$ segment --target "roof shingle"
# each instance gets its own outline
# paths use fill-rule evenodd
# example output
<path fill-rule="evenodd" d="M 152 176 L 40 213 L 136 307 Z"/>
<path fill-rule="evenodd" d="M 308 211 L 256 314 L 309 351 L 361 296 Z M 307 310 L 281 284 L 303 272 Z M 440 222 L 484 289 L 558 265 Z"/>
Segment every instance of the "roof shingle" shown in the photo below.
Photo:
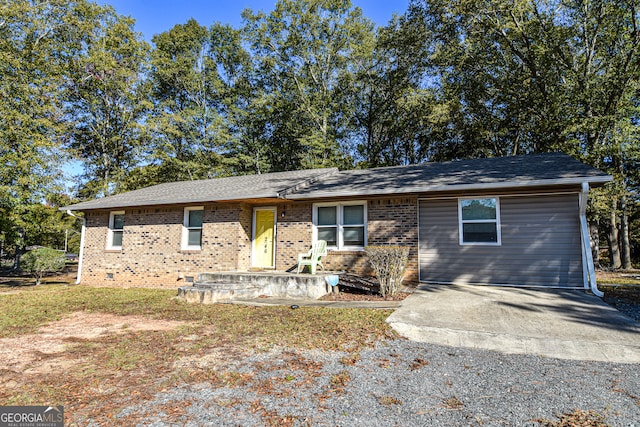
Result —
<path fill-rule="evenodd" d="M 466 160 L 403 166 L 343 171 L 333 168 L 283 172 L 161 184 L 121 194 L 71 205 L 60 209 L 79 210 L 105 209 L 141 206 L 200 203 L 222 201 L 273 198 L 300 199 L 313 199 L 337 197 L 422 193 L 438 191 L 455 191 L 520 187 L 589 183 L 596 185 L 611 181 L 613 177 L 561 153 L 547 153 L 532 155 Z"/>
<path fill-rule="evenodd" d="M 293 187 L 310 183 L 325 175 L 338 172 L 336 168 L 308 170 L 228 177 L 203 180 L 184 181 L 160 184 L 99 199 L 84 202 L 61 208 L 67 210 L 85 210 L 118 208 L 138 206 L 201 203 L 213 201 L 223 201 L 268 198 L 279 198 L 281 192 L 287 192 Z"/>
<path fill-rule="evenodd" d="M 422 193 L 426 192 L 528 187 L 546 185 L 579 184 L 584 181 L 594 184 L 600 184 L 612 180 L 611 176 L 561 153 L 547 153 L 543 154 L 463 160 L 415 165 L 344 171 L 330 175 L 289 196 L 290 199 L 307 199 L 331 197 Z"/>

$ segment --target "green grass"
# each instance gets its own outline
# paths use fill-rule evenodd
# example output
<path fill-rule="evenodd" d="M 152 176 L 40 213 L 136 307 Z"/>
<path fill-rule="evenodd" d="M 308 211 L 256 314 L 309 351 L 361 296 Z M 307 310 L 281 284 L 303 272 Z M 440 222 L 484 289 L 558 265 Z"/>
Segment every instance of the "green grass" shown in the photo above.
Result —
<path fill-rule="evenodd" d="M 620 285 L 632 285 L 640 286 L 640 279 L 635 277 L 640 276 L 640 272 L 608 271 L 600 270 L 596 272 L 598 284 L 607 285 L 607 284 Z"/>
<path fill-rule="evenodd" d="M 39 327 L 75 312 L 81 311 L 110 313 L 116 315 L 141 315 L 149 318 L 184 321 L 194 327 L 206 327 L 213 330 L 208 336 L 220 344 L 242 341 L 251 348 L 267 348 L 274 345 L 332 350 L 336 349 L 353 351 L 378 339 L 393 336 L 385 320 L 391 312 L 384 310 L 318 308 L 305 307 L 295 310 L 285 307 L 257 307 L 221 304 L 215 305 L 188 304 L 174 298 L 176 290 L 98 288 L 87 286 L 50 285 L 31 288 L 21 288 L 13 293 L 0 294 L 0 337 L 7 337 L 36 332 Z M 215 344 L 207 341 L 206 345 Z"/>
<path fill-rule="evenodd" d="M 240 358 L 257 351 L 264 351 L 279 347 L 294 351 L 301 349 L 343 350 L 353 354 L 379 340 L 396 336 L 385 321 L 391 311 L 359 309 L 338 309 L 303 307 L 293 310 L 287 307 L 257 307 L 219 304 L 215 305 L 189 304 L 176 299 L 174 290 L 100 288 L 88 286 L 47 285 L 38 287 L 19 287 L 0 294 L 0 338 L 36 333 L 42 327 L 73 313 L 107 313 L 120 316 L 132 315 L 161 320 L 183 321 L 182 325 L 174 329 L 159 331 L 135 330 L 135 319 L 127 320 L 127 326 L 117 333 L 101 335 L 90 339 L 66 339 L 66 351 L 49 357 L 67 363 L 42 374 L 34 375 L 7 369 L 0 380 L 0 405 L 48 403 L 63 404 L 70 421 L 80 426 L 88 416 L 102 425 L 130 425 L 129 420 L 124 419 L 116 423 L 112 416 L 123 405 L 147 399 L 167 386 L 205 381 L 220 387 L 243 383 L 251 380 L 251 375 L 237 373 L 212 365 L 174 365 L 178 360 L 198 360 L 211 354 L 222 354 L 229 358 Z M 315 372 L 318 368 L 304 363 L 305 369 Z M 283 381 L 296 383 L 298 379 L 285 377 Z"/>
<path fill-rule="evenodd" d="M 160 314 L 173 304 L 171 297 L 176 293 L 172 291 L 141 289 L 121 289 L 99 288 L 80 286 L 48 285 L 48 286 L 17 288 L 11 293 L 0 293 L 0 337 L 6 337 L 35 332 L 41 326 L 52 321 L 59 320 L 62 316 L 81 311 L 112 313 L 118 315 L 148 315 L 154 317 Z"/>

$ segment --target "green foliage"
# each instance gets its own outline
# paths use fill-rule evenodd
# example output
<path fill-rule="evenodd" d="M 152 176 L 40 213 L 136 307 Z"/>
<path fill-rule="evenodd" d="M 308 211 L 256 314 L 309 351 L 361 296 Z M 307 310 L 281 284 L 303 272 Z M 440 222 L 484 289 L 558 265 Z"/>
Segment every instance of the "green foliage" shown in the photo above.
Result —
<path fill-rule="evenodd" d="M 53 224 L 62 215 L 42 206 L 45 200 L 54 198 L 60 191 L 60 168 L 66 158 L 65 141 L 68 129 L 64 111 L 65 102 L 64 91 L 73 66 L 80 55 L 82 38 L 93 29 L 93 19 L 99 6 L 83 1 L 32 1 L 18 0 L 0 3 L 0 121 L 0 255 L 19 255 L 26 244 L 53 244 L 52 240 L 59 240 L 61 229 Z M 53 228 L 58 228 L 58 235 L 54 238 Z"/>
<path fill-rule="evenodd" d="M 279 0 L 270 15 L 244 10 L 243 15 L 245 22 L 245 36 L 251 45 L 251 51 L 258 78 L 258 87 L 265 92 L 264 99 L 272 109 L 262 112 L 269 113 L 266 130 L 272 155 L 270 159 L 276 170 L 344 165 L 343 157 L 348 152 L 342 149 L 340 141 L 346 134 L 348 121 L 352 108 L 345 100 L 343 81 L 351 74 L 361 46 L 371 44 L 373 24 L 363 16 L 360 8 L 353 8 L 348 0 L 338 0 L 319 2 L 304 0 Z"/>
<path fill-rule="evenodd" d="M 381 295 L 386 298 L 388 296 L 393 297 L 399 290 L 404 277 L 406 266 L 408 262 L 409 252 L 409 248 L 402 246 L 366 246 L 365 252 L 377 278 L 379 283 Z"/>
<path fill-rule="evenodd" d="M 436 91 L 423 85 L 425 67 L 419 63 L 425 59 L 416 54 L 423 48 L 428 32 L 424 25 L 419 25 L 415 22 L 408 26 L 406 17 L 395 16 L 387 27 L 379 29 L 376 34 L 372 34 L 371 41 L 360 46 L 353 73 L 344 78 L 345 92 L 354 111 L 350 117 L 349 134 L 355 145 L 355 156 L 359 167 L 371 167 L 418 163 L 427 158 L 429 147 L 428 131 L 433 127 L 431 115 L 436 108 Z"/>
<path fill-rule="evenodd" d="M 474 157 L 486 157 L 561 150 L 612 174 L 616 182 L 593 194 L 589 208 L 592 220 L 615 241 L 618 228 L 623 251 L 638 237 L 640 158 L 638 100 L 640 85 L 640 40 L 638 28 L 638 5 L 633 2 L 605 1 L 547 1 L 413 0 L 404 14 L 394 17 L 385 28 L 377 28 L 348 0 L 279 0 L 269 14 L 244 10 L 242 29 L 216 23 L 208 28 L 192 19 L 153 37 L 153 49 L 134 30 L 134 20 L 117 14 L 112 8 L 83 0 L 15 1 L 0 3 L 0 190 L 0 253 L 19 253 L 26 244 L 58 245 L 61 229 L 44 220 L 38 205 L 60 191 L 60 166 L 68 156 L 81 160 L 85 169 L 77 193 L 82 200 L 170 181 L 330 166 L 343 168 L 383 166 Z"/>
<path fill-rule="evenodd" d="M 590 160 L 593 165 L 600 166 L 605 154 L 596 152 L 604 147 L 610 156 L 611 135 L 637 85 L 639 44 L 635 36 L 633 17 L 638 13 L 630 4 L 594 2 L 588 6 L 579 2 L 499 1 L 490 3 L 474 0 L 453 2 L 437 1 L 413 1 L 398 30 L 409 37 L 415 30 L 425 35 L 421 51 L 414 61 L 416 66 L 427 66 L 431 71 L 432 83 L 438 88 L 451 132 L 436 131 L 431 156 L 444 159 L 474 156 L 507 155 L 532 152 L 561 150 Z"/>
<path fill-rule="evenodd" d="M 58 209 L 59 204 L 68 204 L 70 201 L 58 200 L 53 204 L 32 203 L 24 205 L 10 211 L 4 215 L 0 216 L 0 246 L 3 258 L 19 258 L 26 246 L 46 246 L 61 249 L 65 249 L 69 252 L 78 253 L 80 244 L 80 232 L 81 222 Z"/>
<path fill-rule="evenodd" d="M 23 289 L 0 298 L 0 337 L 7 337 L 36 332 L 39 327 L 77 311 L 143 316 L 158 319 L 185 321 L 193 328 L 206 327 L 209 333 L 219 337 L 216 343 L 225 343 L 250 348 L 270 348 L 274 346 L 285 346 L 331 350 L 355 351 L 380 339 L 392 337 L 393 333 L 385 320 L 390 314 L 389 310 L 304 308 L 294 311 L 287 307 L 248 307 L 220 304 L 213 305 L 189 304 L 175 300 L 175 291 L 137 288 L 126 289 L 52 285 L 46 287 Z M 313 328 L 314 334 L 307 333 Z"/>
<path fill-rule="evenodd" d="M 153 139 L 152 163 L 159 164 L 158 178 L 161 182 L 191 179 L 211 178 L 221 171 L 221 155 L 230 136 L 228 128 L 229 124 L 222 115 L 226 88 L 218 73 L 218 66 L 213 49 L 224 49 L 223 45 L 212 45 L 210 31 L 192 19 L 183 25 L 177 25 L 168 31 L 153 37 L 155 48 L 152 53 L 150 80 L 155 105 L 149 123 Z"/>
<path fill-rule="evenodd" d="M 143 74 L 147 61 L 149 47 L 133 29 L 134 20 L 116 15 L 111 8 L 94 10 L 91 31 L 81 35 L 79 41 L 82 53 L 73 63 L 68 77 L 65 94 L 65 112 L 71 123 L 68 145 L 72 153 L 79 159 L 83 161 L 86 181 L 80 192 L 83 197 L 105 196 L 117 191 L 117 186 L 124 177 L 128 168 L 135 166 L 139 161 L 140 148 L 145 141 L 145 130 L 141 122 L 150 106 Z"/>
<path fill-rule="evenodd" d="M 59 171 L 59 163 L 51 161 L 61 153 L 61 135 L 63 128 L 63 119 L 59 112 L 61 102 L 58 93 L 63 81 L 67 43 L 64 28 L 71 18 L 71 9 L 66 1 L 34 2 L 18 0 L 0 3 L 0 113 L 3 117 L 0 121 L 0 207 L 5 215 L 21 203 L 36 201 L 52 187 Z"/>
<path fill-rule="evenodd" d="M 21 266 L 22 270 L 33 275 L 36 281 L 35 286 L 39 285 L 43 276 L 47 273 L 61 271 L 65 265 L 65 257 L 64 253 L 58 251 L 47 247 L 32 250 L 23 255 L 21 261 Z"/>

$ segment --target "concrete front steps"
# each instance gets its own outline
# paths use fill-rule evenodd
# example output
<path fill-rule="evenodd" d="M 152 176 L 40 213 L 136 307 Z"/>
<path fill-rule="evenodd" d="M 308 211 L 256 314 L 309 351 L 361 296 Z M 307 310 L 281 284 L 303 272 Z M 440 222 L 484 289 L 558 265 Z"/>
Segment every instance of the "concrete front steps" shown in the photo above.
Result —
<path fill-rule="evenodd" d="M 256 298 L 262 296 L 298 299 L 317 299 L 331 291 L 325 277 L 333 274 L 325 273 L 316 275 L 273 272 L 226 272 L 222 273 L 200 273 L 192 286 L 183 286 L 178 289 L 178 297 L 188 302 L 208 304 L 238 300 L 244 300 Z"/>

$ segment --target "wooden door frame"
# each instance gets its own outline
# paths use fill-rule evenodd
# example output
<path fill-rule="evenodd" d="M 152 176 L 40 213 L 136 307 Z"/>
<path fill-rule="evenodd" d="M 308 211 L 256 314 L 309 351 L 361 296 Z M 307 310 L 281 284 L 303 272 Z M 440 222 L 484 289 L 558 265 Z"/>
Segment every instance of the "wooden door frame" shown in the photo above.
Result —
<path fill-rule="evenodd" d="M 262 268 L 275 269 L 276 251 L 277 222 L 277 206 L 262 206 L 260 207 L 254 207 L 252 213 L 252 222 L 251 255 L 251 268 Z M 273 257 L 272 266 L 259 266 L 255 265 L 255 250 L 256 228 L 256 213 L 259 211 L 273 211 L 273 243 L 272 245 Z"/>

